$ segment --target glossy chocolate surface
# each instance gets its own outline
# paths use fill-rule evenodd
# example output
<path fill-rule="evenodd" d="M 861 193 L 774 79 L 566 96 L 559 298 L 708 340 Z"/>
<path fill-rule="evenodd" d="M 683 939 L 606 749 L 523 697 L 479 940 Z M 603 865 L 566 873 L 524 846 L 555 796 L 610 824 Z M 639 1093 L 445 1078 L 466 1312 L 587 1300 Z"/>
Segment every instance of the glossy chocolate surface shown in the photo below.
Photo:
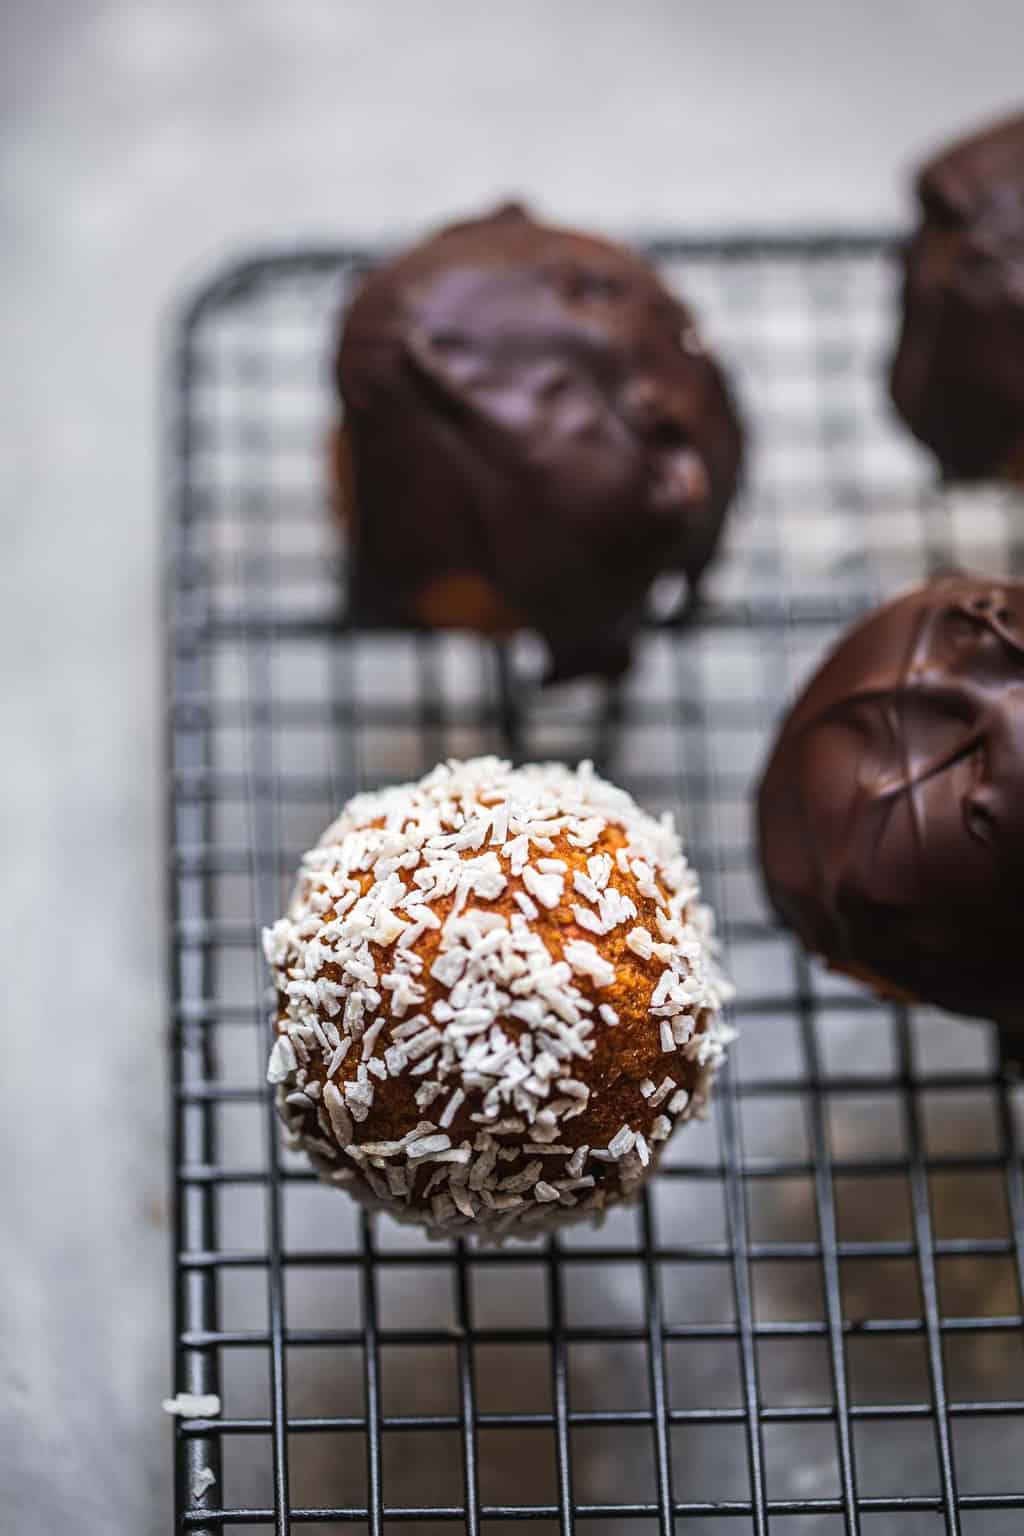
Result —
<path fill-rule="evenodd" d="M 453 226 L 370 274 L 347 316 L 336 369 L 344 404 L 356 556 L 355 597 L 360 615 L 375 622 L 457 622 L 460 611 L 476 627 L 503 629 L 530 623 L 547 639 L 554 676 L 622 671 L 652 578 L 664 570 L 679 569 L 695 584 L 712 555 L 741 464 L 740 428 L 722 372 L 701 346 L 692 317 L 645 262 L 623 248 L 581 234 L 545 227 L 512 205 L 479 220 Z"/>
<path fill-rule="evenodd" d="M 917 180 L 923 220 L 906 253 L 903 324 L 891 377 L 893 400 L 914 434 L 935 453 L 944 474 L 952 480 L 1003 477 L 1024 481 L 1024 116 L 1019 116 L 957 145 L 926 166 Z"/>
<path fill-rule="evenodd" d="M 761 858 L 769 897 L 782 919 L 829 964 L 902 994 L 959 1012 L 989 1017 L 1014 1030 L 1024 1022 L 1024 586 L 956 577 L 918 587 L 878 610 L 848 634 L 819 670 L 786 719 L 761 782 L 758 807 Z"/>

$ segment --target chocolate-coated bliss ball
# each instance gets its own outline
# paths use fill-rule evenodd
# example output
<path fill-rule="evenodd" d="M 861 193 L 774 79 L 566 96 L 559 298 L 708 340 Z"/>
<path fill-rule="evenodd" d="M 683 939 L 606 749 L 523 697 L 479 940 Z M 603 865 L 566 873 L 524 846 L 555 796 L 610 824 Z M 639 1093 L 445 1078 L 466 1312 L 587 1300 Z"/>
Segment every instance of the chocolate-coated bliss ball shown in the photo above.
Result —
<path fill-rule="evenodd" d="M 720 1012 L 726 989 L 715 962 L 711 920 L 670 819 L 655 820 L 585 764 L 574 772 L 556 763 L 513 768 L 493 757 L 442 765 L 416 783 L 356 796 L 304 859 L 288 913 L 264 935 L 277 995 L 276 1038 L 268 1070 L 285 1124 L 323 1176 L 368 1204 L 439 1233 L 525 1234 L 566 1220 L 592 1216 L 635 1193 L 676 1125 L 701 1110 L 728 1037 Z"/>
<path fill-rule="evenodd" d="M 906 254 L 903 324 L 892 373 L 892 391 L 896 405 L 914 434 L 935 453 L 945 477 L 956 480 L 1005 479 L 1024 483 L 1024 118 L 1021 114 L 946 149 L 920 172 L 917 185 L 923 218 Z"/>
<path fill-rule="evenodd" d="M 1024 586 L 1011 582 L 952 576 L 924 583 L 877 610 L 847 633 L 811 680 L 783 723 L 761 783 L 759 799 L 760 848 L 768 894 L 780 915 L 828 964 L 862 978 L 881 993 L 924 1001 L 1000 1023 L 1006 1049 L 1018 1055 L 1024 1040 L 1024 962 L 1020 916 L 1024 900 Z"/>
<path fill-rule="evenodd" d="M 693 316 L 644 260 L 624 248 L 582 233 L 543 225 L 512 205 L 446 229 L 370 273 L 346 315 L 336 369 L 345 414 L 335 473 L 354 550 L 353 592 L 359 615 L 367 621 L 505 632 L 532 625 L 548 643 L 551 677 L 622 672 L 654 578 L 679 571 L 695 586 L 714 552 L 739 473 L 742 435 L 724 373 L 702 342 Z"/>

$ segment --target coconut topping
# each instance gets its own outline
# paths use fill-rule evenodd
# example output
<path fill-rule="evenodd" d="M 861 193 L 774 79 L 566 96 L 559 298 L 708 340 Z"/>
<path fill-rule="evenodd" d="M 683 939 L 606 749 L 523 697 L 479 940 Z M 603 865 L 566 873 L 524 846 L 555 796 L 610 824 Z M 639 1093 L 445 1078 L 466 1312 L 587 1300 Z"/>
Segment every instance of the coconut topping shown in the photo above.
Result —
<path fill-rule="evenodd" d="M 164 1412 L 174 1416 L 188 1419 L 195 1418 L 213 1418 L 221 1413 L 221 1398 L 215 1394 L 197 1394 L 181 1391 L 172 1398 L 163 1399 L 161 1405 Z"/>
<path fill-rule="evenodd" d="M 191 1488 L 194 1501 L 200 1500 L 217 1481 L 216 1476 L 210 1467 L 204 1466 L 197 1470 L 192 1480 Z"/>
<path fill-rule="evenodd" d="M 266 1073 L 294 1144 L 306 1148 L 322 1177 L 436 1234 L 466 1229 L 494 1239 L 601 1212 L 636 1189 L 676 1121 L 700 1111 L 729 1035 L 719 1015 L 728 990 L 715 966 L 711 921 L 670 819 L 654 820 L 584 763 L 576 771 L 554 764 L 514 768 L 495 757 L 443 764 L 418 782 L 356 796 L 303 860 L 288 913 L 263 934 L 278 997 L 276 1036 Z M 592 1097 L 591 1075 L 606 1038 L 648 1068 L 638 1076 L 618 1074 L 615 1102 Z M 668 1077 L 657 1066 L 671 1052 L 679 1063 Z"/>

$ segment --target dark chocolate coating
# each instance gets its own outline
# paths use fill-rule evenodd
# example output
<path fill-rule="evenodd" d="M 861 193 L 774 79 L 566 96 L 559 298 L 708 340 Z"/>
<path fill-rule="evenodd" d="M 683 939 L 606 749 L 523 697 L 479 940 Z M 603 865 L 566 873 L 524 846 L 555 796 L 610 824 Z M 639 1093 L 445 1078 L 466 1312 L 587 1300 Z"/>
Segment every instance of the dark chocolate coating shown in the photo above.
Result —
<path fill-rule="evenodd" d="M 761 860 L 769 896 L 781 919 L 830 964 L 891 991 L 964 1013 L 991 1018 L 1016 1031 L 1024 1019 L 1024 585 L 953 576 L 920 586 L 881 608 L 849 632 L 819 670 L 784 722 L 760 786 L 758 807 Z"/>
<path fill-rule="evenodd" d="M 916 184 L 924 218 L 905 254 L 903 324 L 890 380 L 894 402 L 915 436 L 932 449 L 946 478 L 969 480 L 992 477 L 1024 478 L 1024 116 L 1019 116 L 957 145 L 923 168 Z"/>
<path fill-rule="evenodd" d="M 370 274 L 348 312 L 337 363 L 353 489 L 356 607 L 364 620 L 402 624 L 435 618 L 431 597 L 454 586 L 491 595 L 493 627 L 533 624 L 552 652 L 552 676 L 622 671 L 651 580 L 661 571 L 678 568 L 695 584 L 712 555 L 738 475 L 741 447 L 738 421 L 720 368 L 699 346 L 692 317 L 644 261 L 626 250 L 586 235 L 545 227 L 514 206 L 445 230 Z"/>

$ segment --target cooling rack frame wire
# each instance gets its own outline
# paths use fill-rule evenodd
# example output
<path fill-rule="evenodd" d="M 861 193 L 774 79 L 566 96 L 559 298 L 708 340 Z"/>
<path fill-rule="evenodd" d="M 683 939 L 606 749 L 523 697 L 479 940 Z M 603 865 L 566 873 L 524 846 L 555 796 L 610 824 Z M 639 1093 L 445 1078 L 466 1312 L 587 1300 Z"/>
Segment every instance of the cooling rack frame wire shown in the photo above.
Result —
<path fill-rule="evenodd" d="M 796 347 L 795 397 L 809 399 L 794 452 L 815 464 L 808 492 L 816 532 L 838 541 L 819 566 L 807 566 L 787 522 L 801 481 L 772 481 L 770 440 L 754 471 L 736 547 L 722 555 L 707 599 L 689 625 L 653 627 L 644 642 L 667 682 L 661 694 L 607 694 L 591 714 L 552 724 L 509 650 L 471 642 L 473 687 L 452 693 L 446 641 L 415 637 L 412 692 L 397 701 L 360 690 L 360 648 L 384 642 L 347 626 L 321 553 L 276 549 L 275 534 L 295 503 L 326 527 L 322 472 L 323 354 L 335 316 L 330 298 L 380 253 L 327 248 L 270 253 L 236 264 L 202 288 L 180 319 L 171 356 L 166 587 L 170 1034 L 175 1391 L 221 1394 L 226 1356 L 248 1350 L 266 1357 L 267 1411 L 235 1415 L 229 1391 L 219 1418 L 174 1421 L 175 1529 L 194 1533 L 304 1526 L 462 1525 L 472 1536 L 501 1520 L 539 1521 L 567 1536 L 584 1520 L 683 1530 L 877 1532 L 897 1528 L 978 1532 L 1024 1508 L 1024 1456 L 1006 1451 L 996 1473 L 960 1438 L 963 1426 L 998 1427 L 1006 1447 L 1024 1427 L 1024 1371 L 1013 1394 L 962 1396 L 949 1352 L 958 1341 L 999 1340 L 1019 1355 L 1024 1324 L 1024 1207 L 1017 1091 L 1001 1070 L 992 1031 L 946 1026 L 832 983 L 733 889 L 751 878 L 750 829 L 732 826 L 750 783 L 732 770 L 733 732 L 764 735 L 805 655 L 901 576 L 962 561 L 965 544 L 955 509 L 881 415 L 875 352 L 862 355 L 850 294 L 869 292 L 874 320 L 891 319 L 895 240 L 886 235 L 640 241 L 658 263 L 723 294 L 719 317 L 742 354 L 746 326 L 761 347 Z M 753 945 L 781 966 L 763 988 L 743 987 L 737 1017 L 753 1048 L 761 1028 L 792 1029 L 795 1065 L 784 1072 L 746 1069 L 743 1042 L 717 1085 L 710 1157 L 691 1160 L 685 1131 L 657 1185 L 718 1190 L 724 1227 L 716 1240 L 666 1238 L 668 1204 L 645 1192 L 626 1239 L 551 1237 L 527 1250 L 543 1277 L 543 1324 L 481 1324 L 475 1300 L 478 1276 L 523 1261 L 524 1247 L 481 1251 L 466 1243 L 396 1247 L 362 1215 L 352 1245 L 295 1248 L 288 1236 L 289 1201 L 313 1176 L 285 1156 L 261 1069 L 269 1036 L 258 928 L 276 916 L 295 853 L 287 827 L 297 807 L 340 802 L 370 774 L 367 741 L 407 739 L 415 773 L 472 740 L 519 759 L 560 732 L 638 790 L 688 807 L 687 837 L 737 960 Z M 289 1476 L 295 1436 L 361 1437 L 365 1450 L 362 1495 L 346 1503 L 297 1502 Z M 362 1411 L 288 1415 L 289 1352 L 295 1349 L 361 1353 Z M 396 1504 L 388 1497 L 387 1443 L 423 1431 L 443 1433 L 459 1468 L 458 1500 Z M 619 1428 L 647 1433 L 651 1476 L 635 1496 L 603 1500 L 582 1490 L 581 1432 Z M 456 1391 L 446 1410 L 400 1413 L 388 1407 L 381 1360 L 404 1345 L 453 1349 Z M 531 1504 L 490 1496 L 484 1438 L 499 1430 L 550 1435 L 551 1494 Z M 551 1395 L 543 1409 L 483 1407 L 480 1349 L 497 1345 L 544 1349 Z M 616 1344 L 643 1352 L 644 1406 L 574 1405 L 576 1349 Z M 619 1264 L 636 1269 L 642 1320 L 594 1326 L 577 1320 L 566 1275 Z M 381 1296 L 388 1277 L 411 1268 L 451 1275 L 451 1325 L 409 1328 L 390 1322 Z M 293 1327 L 287 1306 L 290 1278 L 322 1269 L 358 1292 L 358 1327 Z M 850 1353 L 862 1341 L 920 1346 L 924 1385 L 904 1401 L 863 1390 Z M 680 1402 L 674 1350 L 704 1344 L 735 1350 L 736 1399 Z M 845 1234 L 846 1189 L 888 1179 L 907 1192 L 907 1229 L 894 1237 Z M 921 1486 L 876 1488 L 864 1436 L 873 1427 L 924 1430 Z M 820 1399 L 769 1400 L 764 1351 L 818 1341 L 828 1368 Z M 1006 1206 L 1004 1231 L 945 1230 L 937 1180 L 983 1177 Z M 678 1447 L 703 1429 L 740 1435 L 742 1495 L 704 1488 Z M 862 1265 L 906 1265 L 917 1302 L 901 1312 L 858 1311 L 849 1276 Z M 768 1264 L 815 1273 L 821 1307 L 814 1315 L 764 1316 L 760 1277 Z M 814 1231 L 797 1239 L 759 1236 L 758 1193 L 788 1180 L 800 1182 Z M 780 1472 L 769 1438 L 786 1428 L 830 1433 L 822 1484 L 800 1490 L 789 1462 Z M 836 1113 L 864 1098 L 891 1112 L 898 1151 L 842 1150 Z M 670 1275 L 711 1273 L 729 1270 L 728 1317 L 674 1317 Z M 935 1150 L 935 1106 L 973 1093 L 990 1106 L 991 1139 L 957 1139 Z M 759 1105 L 778 1099 L 801 1134 L 802 1152 L 748 1152 L 744 1138 Z M 235 1503 L 225 1449 L 264 1444 L 270 1495 L 263 1503 Z M 869 1070 L 832 1069 L 830 1025 L 862 1018 L 884 1058 Z M 1010 1276 L 993 1305 L 956 1310 L 946 1270 L 963 1261 Z M 257 1246 L 222 1244 L 225 1215 L 245 1187 L 262 1193 Z M 262 1274 L 265 1326 L 236 1325 L 224 1277 Z M 796 331 L 773 341 L 770 274 L 807 290 Z M 316 698 L 292 697 L 278 679 L 282 658 L 299 651 L 324 669 Z M 253 1113 L 259 1149 L 240 1166 L 224 1152 L 223 1117 L 231 1110 Z M 1021 569 L 1021 533 L 998 498 L 984 523 L 1011 568 Z M 265 410 L 284 358 L 312 389 L 278 419 Z M 758 675 L 751 699 L 719 693 L 716 666 L 731 651 Z M 656 731 L 671 767 L 629 769 L 628 734 Z M 224 1038 L 237 1029 L 252 1043 L 245 1081 L 224 1077 Z M 932 1039 L 973 1040 L 972 1066 L 931 1064 Z M 314 774 L 298 749 L 302 732 L 321 731 L 325 769 Z M 218 326 L 233 360 L 223 402 Z M 274 351 L 267 339 L 276 325 L 294 352 Z M 221 885 L 243 902 L 224 916 Z M 905 531 L 890 539 L 876 507 Z M 229 734 L 238 758 L 220 759 Z"/>

